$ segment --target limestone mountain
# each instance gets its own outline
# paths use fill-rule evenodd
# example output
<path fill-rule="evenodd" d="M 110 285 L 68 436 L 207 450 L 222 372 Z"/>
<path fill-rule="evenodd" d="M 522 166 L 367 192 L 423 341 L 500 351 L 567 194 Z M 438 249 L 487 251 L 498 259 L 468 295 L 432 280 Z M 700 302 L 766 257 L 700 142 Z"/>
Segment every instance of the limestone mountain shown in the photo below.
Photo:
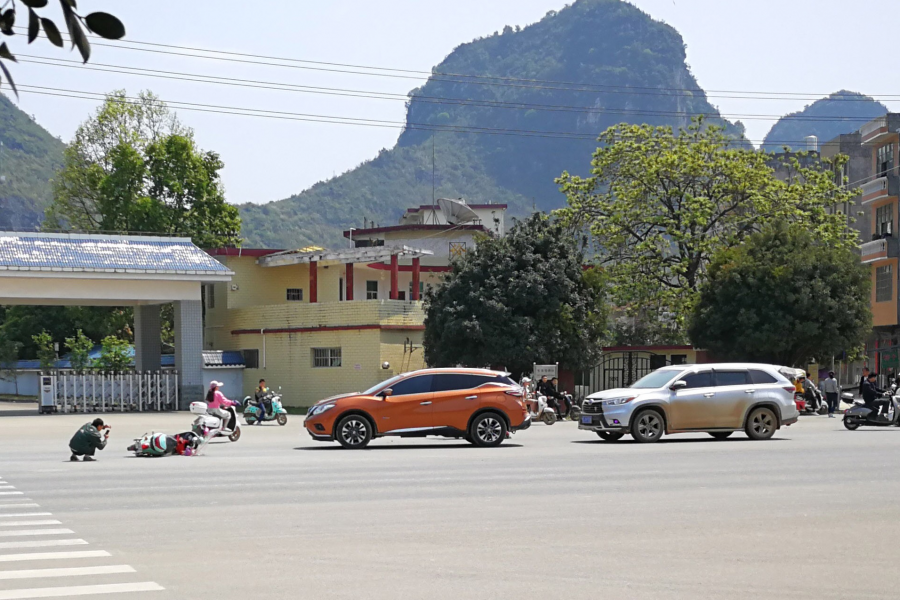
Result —
<path fill-rule="evenodd" d="M 5 95 L 0 95 L 0 182 L 0 230 L 21 229 L 33 229 L 39 226 L 45 209 L 52 199 L 51 181 L 54 174 L 63 164 L 64 144 L 44 129 L 14 104 Z"/>
<path fill-rule="evenodd" d="M 362 225 L 363 218 L 385 225 L 395 223 L 405 207 L 428 203 L 432 197 L 432 142 L 435 148 L 436 189 L 438 197 L 462 197 L 473 203 L 506 202 L 513 216 L 526 214 L 534 207 L 545 210 L 561 207 L 565 201 L 553 181 L 565 170 L 583 175 L 588 171 L 597 134 L 620 122 L 684 126 L 696 112 L 719 117 L 687 66 L 684 41 L 677 31 L 622 0 L 579 0 L 523 29 L 509 27 L 490 36 L 460 45 L 434 71 L 425 84 L 409 93 L 407 123 L 395 147 L 352 170 L 287 199 L 266 204 L 240 206 L 247 246 L 292 248 L 312 243 L 341 244 L 340 229 Z M 742 138 L 743 126 L 727 124 L 731 133 Z"/>
<path fill-rule="evenodd" d="M 856 92 L 841 90 L 808 105 L 803 110 L 787 114 L 774 124 L 766 136 L 762 147 L 767 151 L 776 152 L 781 151 L 785 145 L 799 151 L 804 148 L 802 142 L 808 136 L 816 136 L 820 144 L 830 140 L 838 135 L 855 131 L 867 121 L 888 113 L 888 107 L 872 98 Z"/>

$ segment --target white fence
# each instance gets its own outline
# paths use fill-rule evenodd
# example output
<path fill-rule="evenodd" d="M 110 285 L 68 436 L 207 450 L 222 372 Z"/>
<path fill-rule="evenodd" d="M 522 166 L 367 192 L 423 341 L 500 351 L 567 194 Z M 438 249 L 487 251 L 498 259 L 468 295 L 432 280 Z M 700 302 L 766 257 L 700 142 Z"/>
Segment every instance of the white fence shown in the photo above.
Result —
<path fill-rule="evenodd" d="M 157 371 L 155 372 L 105 372 L 82 374 L 70 374 L 62 373 L 52 376 L 52 399 L 41 397 L 41 405 L 46 407 L 48 399 L 52 401 L 57 412 L 63 413 L 169 411 L 178 409 L 178 371 Z"/>

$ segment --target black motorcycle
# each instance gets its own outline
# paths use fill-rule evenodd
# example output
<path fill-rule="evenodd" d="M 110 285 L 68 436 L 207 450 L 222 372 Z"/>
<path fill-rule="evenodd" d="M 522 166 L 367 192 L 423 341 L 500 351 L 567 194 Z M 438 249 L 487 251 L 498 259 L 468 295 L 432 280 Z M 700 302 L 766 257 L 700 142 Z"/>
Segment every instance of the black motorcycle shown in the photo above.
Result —
<path fill-rule="evenodd" d="M 900 426 L 900 403 L 897 396 L 893 396 L 889 393 L 885 393 L 884 397 L 888 402 L 887 406 L 881 405 L 876 409 L 870 408 L 864 404 L 859 402 L 845 412 L 843 422 L 845 427 L 852 431 L 857 429 L 861 426 L 870 426 L 881 427 Z M 852 394 L 844 393 L 841 398 L 847 402 L 855 402 Z"/>

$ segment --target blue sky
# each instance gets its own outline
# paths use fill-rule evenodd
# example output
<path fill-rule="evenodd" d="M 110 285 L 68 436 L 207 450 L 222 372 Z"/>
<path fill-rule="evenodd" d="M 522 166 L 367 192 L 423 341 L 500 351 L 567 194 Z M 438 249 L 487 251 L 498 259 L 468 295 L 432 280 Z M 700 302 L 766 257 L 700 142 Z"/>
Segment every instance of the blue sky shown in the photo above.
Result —
<path fill-rule="evenodd" d="M 527 25 L 565 4 L 558 0 L 385 0 L 379 3 L 362 0 L 257 0 L 251 3 L 226 0 L 81 0 L 82 13 L 105 9 L 123 19 L 133 40 L 293 58 L 429 71 L 459 44 L 511 25 Z M 890 37 L 890 24 L 881 17 L 897 13 L 893 0 L 754 0 L 747 2 L 712 0 L 634 0 L 636 6 L 676 27 L 685 39 L 690 67 L 704 89 L 811 93 L 817 96 L 845 88 L 869 94 L 900 94 L 900 79 L 892 76 L 891 53 L 868 41 L 881 28 Z M 232 203 L 279 200 L 356 166 L 394 144 L 399 130 L 297 122 L 180 111 L 181 121 L 194 128 L 200 145 L 222 154 L 227 197 Z M 151 89 L 165 100 L 273 110 L 404 121 L 404 102 L 338 97 L 178 81 L 22 62 L 12 67 L 17 83 L 93 92 Z M 126 65 L 143 68 L 309 85 L 405 93 L 421 83 L 414 79 L 392 79 L 243 64 L 96 46 L 91 64 Z M 18 105 L 56 136 L 68 142 L 76 128 L 96 108 L 98 102 L 22 93 Z M 751 100 L 739 98 L 710 98 L 725 113 L 782 114 L 802 108 L 809 100 Z M 76 59 L 78 55 L 51 48 L 45 39 L 27 48 L 19 36 L 10 44 L 16 54 Z M 762 139 L 772 121 L 745 121 L 750 139 Z M 885 103 L 900 111 L 896 102 Z"/>

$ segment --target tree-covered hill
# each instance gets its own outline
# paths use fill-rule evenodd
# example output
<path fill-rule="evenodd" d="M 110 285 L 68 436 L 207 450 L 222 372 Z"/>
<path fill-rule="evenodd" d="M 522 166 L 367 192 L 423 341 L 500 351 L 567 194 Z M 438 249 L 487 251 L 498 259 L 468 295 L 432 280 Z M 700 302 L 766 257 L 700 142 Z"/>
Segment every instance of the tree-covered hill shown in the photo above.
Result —
<path fill-rule="evenodd" d="M 0 95 L 0 149 L 0 230 L 19 229 L 29 229 L 37 227 L 42 219 L 44 210 L 52 199 L 51 181 L 54 174 L 61 166 L 64 144 L 45 130 L 17 107 L 6 96 Z"/>
<path fill-rule="evenodd" d="M 781 151 L 784 146 L 789 146 L 796 150 L 805 148 L 801 143 L 807 136 L 816 135 L 820 144 L 828 141 L 841 134 L 854 132 L 867 121 L 887 113 L 889 108 L 872 98 L 856 92 L 841 90 L 808 105 L 802 110 L 784 116 L 771 128 L 764 140 L 763 148 L 769 151 Z"/>
<path fill-rule="evenodd" d="M 431 201 L 432 135 L 436 150 L 437 196 L 462 197 L 474 202 L 508 202 L 513 215 L 525 215 L 533 206 L 546 210 L 563 206 L 564 200 L 553 181 L 564 171 L 587 173 L 597 134 L 619 122 L 686 125 L 694 112 L 717 115 L 685 63 L 685 43 L 678 32 L 622 0 L 578 0 L 566 8 L 548 13 L 540 22 L 521 29 L 508 27 L 494 35 L 459 46 L 441 63 L 423 86 L 410 92 L 407 125 L 396 146 L 351 171 L 282 201 L 241 207 L 247 246 L 298 247 L 312 243 L 341 244 L 340 229 L 360 225 L 364 217 L 384 225 L 395 222 L 405 208 Z M 736 136 L 742 135 L 743 127 L 728 125 Z"/>

